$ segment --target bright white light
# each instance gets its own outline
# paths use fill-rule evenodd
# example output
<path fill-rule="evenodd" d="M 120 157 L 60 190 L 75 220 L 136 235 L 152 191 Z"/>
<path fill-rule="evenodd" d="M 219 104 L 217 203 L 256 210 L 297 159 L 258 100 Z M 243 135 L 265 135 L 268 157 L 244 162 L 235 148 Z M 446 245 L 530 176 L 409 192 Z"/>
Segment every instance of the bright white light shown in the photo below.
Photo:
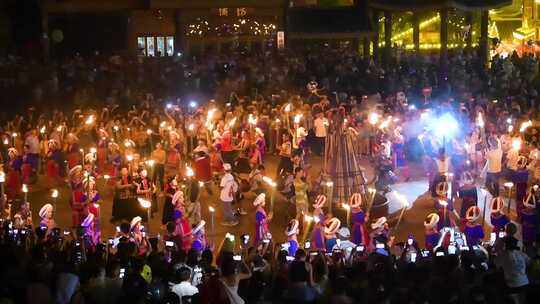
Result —
<path fill-rule="evenodd" d="M 454 136 L 459 126 L 458 123 L 452 115 L 447 113 L 438 118 L 431 122 L 431 128 L 437 137 L 443 137 L 450 138 Z"/>
<path fill-rule="evenodd" d="M 190 101 L 189 105 L 192 109 L 193 108 L 197 107 L 197 102 L 195 101 Z"/>

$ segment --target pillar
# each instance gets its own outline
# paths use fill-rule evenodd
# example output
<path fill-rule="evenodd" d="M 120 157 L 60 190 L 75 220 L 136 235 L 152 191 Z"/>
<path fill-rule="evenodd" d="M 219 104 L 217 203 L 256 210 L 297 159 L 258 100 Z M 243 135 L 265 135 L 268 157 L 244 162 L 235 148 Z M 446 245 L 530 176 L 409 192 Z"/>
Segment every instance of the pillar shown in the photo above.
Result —
<path fill-rule="evenodd" d="M 482 62 L 484 66 L 487 64 L 488 56 L 488 32 L 489 14 L 488 10 L 483 10 L 481 13 L 480 35 L 479 48 L 479 54 Z"/>
<path fill-rule="evenodd" d="M 465 40 L 466 46 L 468 48 L 472 48 L 472 31 L 473 16 L 471 12 L 467 12 L 465 19 L 466 18 L 465 24 L 470 26 L 469 32 Z"/>
<path fill-rule="evenodd" d="M 370 54 L 370 45 L 371 41 L 369 37 L 367 36 L 366 35 L 363 39 L 363 58 L 365 59 L 369 58 Z"/>
<path fill-rule="evenodd" d="M 385 65 L 389 65 L 391 60 L 392 40 L 391 42 L 392 34 L 392 13 L 389 11 L 385 11 L 384 14 L 385 19 L 384 24 L 384 38 L 385 44 L 384 55 L 384 59 L 383 61 Z"/>
<path fill-rule="evenodd" d="M 441 9 L 440 12 L 440 61 L 441 65 L 447 64 L 446 63 L 447 59 L 448 47 L 448 10 L 446 9 Z"/>
<path fill-rule="evenodd" d="M 379 48 L 379 31 L 380 27 L 379 22 L 379 17 L 380 15 L 378 11 L 373 11 L 374 30 L 373 43 L 373 58 L 375 63 L 379 62 L 380 49 Z"/>
<path fill-rule="evenodd" d="M 179 53 L 180 52 L 184 54 L 189 52 L 189 51 L 186 44 L 185 33 L 185 21 L 183 17 L 182 16 L 182 11 L 178 8 L 175 13 L 175 25 L 174 46 L 174 50 L 175 54 Z"/>
<path fill-rule="evenodd" d="M 413 12 L 412 20 L 413 34 L 413 41 L 414 49 L 416 53 L 419 53 L 420 49 L 420 36 L 419 17 L 418 12 L 414 11 L 416 12 Z"/>

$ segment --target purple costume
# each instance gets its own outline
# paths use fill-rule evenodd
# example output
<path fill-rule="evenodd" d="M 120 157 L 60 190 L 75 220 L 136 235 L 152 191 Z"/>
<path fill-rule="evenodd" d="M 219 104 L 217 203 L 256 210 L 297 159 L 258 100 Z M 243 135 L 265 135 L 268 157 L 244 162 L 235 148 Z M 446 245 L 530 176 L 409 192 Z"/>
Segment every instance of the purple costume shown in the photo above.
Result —
<path fill-rule="evenodd" d="M 314 224 L 315 225 L 312 232 L 312 242 L 313 248 L 319 250 L 323 250 L 326 248 L 325 245 L 325 241 L 323 233 L 323 227 L 324 221 L 325 219 L 324 214 L 321 208 L 316 208 L 313 213 L 313 216 L 319 218 L 319 222 Z"/>
<path fill-rule="evenodd" d="M 431 250 L 437 245 L 440 238 L 440 233 L 437 231 L 431 231 L 431 232 L 426 234 L 425 237 L 425 245 L 426 249 Z"/>
<path fill-rule="evenodd" d="M 294 257 L 298 248 L 298 241 L 294 239 L 290 240 L 289 241 L 288 256 L 290 256 Z"/>
<path fill-rule="evenodd" d="M 522 225 L 522 239 L 524 243 L 534 242 L 539 231 L 540 221 L 537 212 L 533 209 L 526 208 L 520 211 L 520 222 Z"/>
<path fill-rule="evenodd" d="M 478 224 L 473 224 L 473 226 L 471 226 L 467 223 L 465 226 L 464 231 L 466 238 L 468 246 L 472 246 L 480 244 L 480 242 L 484 237 L 484 232 L 482 226 Z"/>
<path fill-rule="evenodd" d="M 493 227 L 493 232 L 500 232 L 505 230 L 505 226 L 510 222 L 507 216 L 501 213 L 494 214 L 492 213 L 490 217 L 490 220 Z"/>
<path fill-rule="evenodd" d="M 368 242 L 368 234 L 366 230 L 364 225 L 365 223 L 365 213 L 361 210 L 357 212 L 352 212 L 351 218 L 353 223 L 353 242 L 357 245 L 362 245 L 362 244 L 366 245 Z"/>
<path fill-rule="evenodd" d="M 258 149 L 260 154 L 261 162 L 264 162 L 266 148 L 266 144 L 264 138 L 258 138 L 255 143 L 256 143 Z"/>
<path fill-rule="evenodd" d="M 259 244 L 263 239 L 266 239 L 266 236 L 269 231 L 268 227 L 267 218 L 266 212 L 262 208 L 257 210 L 255 215 L 256 219 L 255 228 L 256 233 L 255 234 L 255 238 L 254 242 L 255 244 Z"/>

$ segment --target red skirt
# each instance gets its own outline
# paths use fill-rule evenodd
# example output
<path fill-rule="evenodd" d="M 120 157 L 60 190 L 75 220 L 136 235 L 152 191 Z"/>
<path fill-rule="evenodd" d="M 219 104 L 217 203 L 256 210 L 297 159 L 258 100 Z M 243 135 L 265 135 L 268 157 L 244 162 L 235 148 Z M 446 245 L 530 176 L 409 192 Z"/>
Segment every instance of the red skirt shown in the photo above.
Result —
<path fill-rule="evenodd" d="M 167 154 L 166 163 L 166 167 L 173 169 L 178 169 L 178 167 L 180 160 L 179 154 L 175 151 L 168 151 Z"/>
<path fill-rule="evenodd" d="M 198 181 L 207 182 L 211 180 L 212 179 L 212 175 L 209 157 L 202 157 L 195 159 L 194 166 L 195 176 Z"/>
<path fill-rule="evenodd" d="M 103 147 L 97 149 L 97 169 L 99 173 L 103 173 L 106 172 L 107 151 L 107 148 L 103 148 Z"/>
<path fill-rule="evenodd" d="M 32 171 L 32 166 L 29 164 L 23 164 L 21 169 L 22 173 L 22 182 L 26 184 L 30 184 L 31 182 Z"/>
<path fill-rule="evenodd" d="M 72 152 L 67 155 L 68 165 L 70 169 L 80 164 L 80 153 L 76 152 Z"/>
<path fill-rule="evenodd" d="M 10 171 L 7 176 L 6 183 L 6 192 L 8 200 L 12 200 L 16 198 L 20 192 L 22 186 L 20 173 L 17 171 Z"/>

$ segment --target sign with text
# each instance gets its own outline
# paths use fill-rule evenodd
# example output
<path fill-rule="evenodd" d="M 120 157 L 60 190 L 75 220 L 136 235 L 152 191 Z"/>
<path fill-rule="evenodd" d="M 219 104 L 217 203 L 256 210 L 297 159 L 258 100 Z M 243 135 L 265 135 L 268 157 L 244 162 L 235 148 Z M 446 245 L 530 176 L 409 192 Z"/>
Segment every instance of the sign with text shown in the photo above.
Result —
<path fill-rule="evenodd" d="M 234 8 L 229 8 L 226 7 L 222 8 L 212 9 L 212 13 L 218 16 L 223 17 L 245 17 L 249 15 L 252 15 L 254 10 L 253 8 L 240 7 Z"/>

